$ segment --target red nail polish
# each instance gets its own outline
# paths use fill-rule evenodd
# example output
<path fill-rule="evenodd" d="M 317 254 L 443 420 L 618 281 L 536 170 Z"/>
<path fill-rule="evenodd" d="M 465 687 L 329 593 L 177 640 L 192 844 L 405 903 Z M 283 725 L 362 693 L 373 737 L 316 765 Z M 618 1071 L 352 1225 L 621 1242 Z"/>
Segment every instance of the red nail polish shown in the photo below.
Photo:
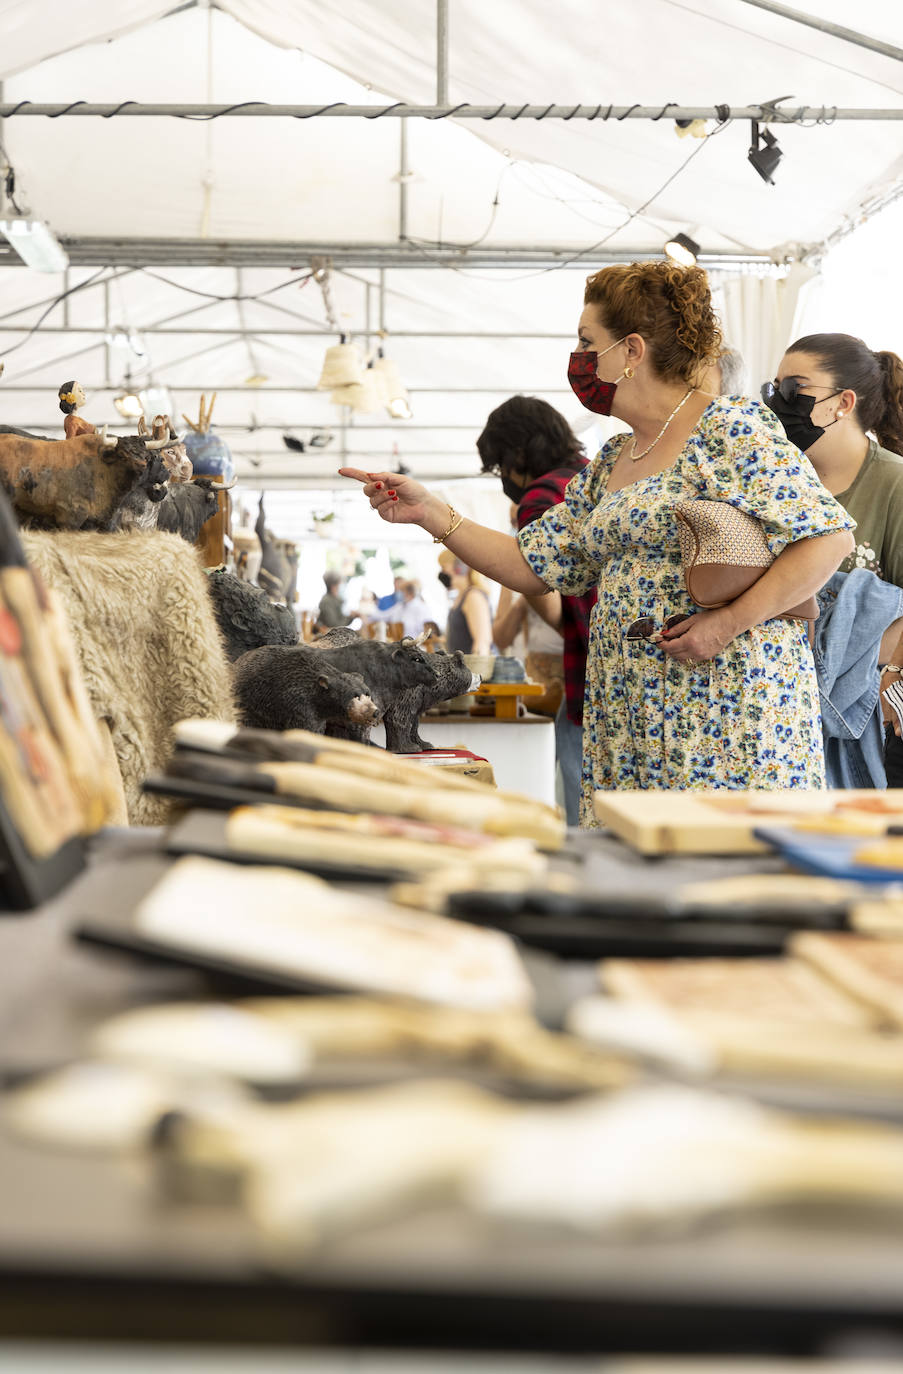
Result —
<path fill-rule="evenodd" d="M 382 490 L 383 488 L 383 484 L 379 482 L 378 481 L 375 485 L 377 490 Z"/>
<path fill-rule="evenodd" d="M 398 496 L 393 494 L 390 499 L 394 502 L 398 502 Z"/>
<path fill-rule="evenodd" d="M 396 492 L 392 489 L 388 489 L 388 495 L 394 498 L 396 496 Z"/>

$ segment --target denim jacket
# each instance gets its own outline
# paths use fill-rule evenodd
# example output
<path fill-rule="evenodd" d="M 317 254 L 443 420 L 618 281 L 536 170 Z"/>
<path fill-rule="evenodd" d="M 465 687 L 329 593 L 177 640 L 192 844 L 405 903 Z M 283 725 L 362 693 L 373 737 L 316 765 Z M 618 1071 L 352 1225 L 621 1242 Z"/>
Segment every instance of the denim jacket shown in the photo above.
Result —
<path fill-rule="evenodd" d="M 880 642 L 887 627 L 903 613 L 903 590 L 880 579 L 869 569 L 855 568 L 848 573 L 836 572 L 817 596 L 820 614 L 815 624 L 814 656 L 820 697 L 828 787 L 835 788 L 886 788 L 883 758 L 883 730 L 878 669 Z"/>

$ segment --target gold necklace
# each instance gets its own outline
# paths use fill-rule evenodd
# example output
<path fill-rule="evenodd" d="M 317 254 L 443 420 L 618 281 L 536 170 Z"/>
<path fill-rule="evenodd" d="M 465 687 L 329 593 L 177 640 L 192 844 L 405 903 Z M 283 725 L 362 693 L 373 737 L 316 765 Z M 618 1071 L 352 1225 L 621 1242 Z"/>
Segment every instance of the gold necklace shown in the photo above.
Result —
<path fill-rule="evenodd" d="M 631 435 L 631 449 L 628 456 L 632 462 L 637 462 L 647 455 L 657 444 L 664 435 L 668 427 L 686 402 L 694 392 L 696 388 L 691 388 L 686 393 L 667 419 L 655 439 L 639 454 L 635 454 L 635 435 Z"/>

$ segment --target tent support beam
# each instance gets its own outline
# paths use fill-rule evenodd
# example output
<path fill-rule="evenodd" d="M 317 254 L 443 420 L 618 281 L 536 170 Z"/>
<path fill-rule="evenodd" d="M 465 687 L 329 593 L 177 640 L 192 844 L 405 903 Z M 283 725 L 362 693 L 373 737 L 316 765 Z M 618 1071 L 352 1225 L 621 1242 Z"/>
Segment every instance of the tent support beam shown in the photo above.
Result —
<path fill-rule="evenodd" d="M 336 330 L 328 328 L 275 328 L 267 326 L 250 329 L 221 327 L 152 325 L 144 326 L 134 326 L 141 336 L 223 337 L 238 340 L 245 338 L 287 337 L 291 338 L 310 337 L 334 338 Z M 465 330 L 391 330 L 391 339 L 490 339 L 573 340 L 574 332 Z M 75 324 L 70 326 L 56 325 L 42 325 L 30 332 L 34 335 L 78 334 L 86 336 L 102 336 L 111 331 L 107 325 L 81 327 Z M 347 336 L 369 340 L 374 331 L 372 327 L 370 309 L 367 304 L 364 325 L 359 328 L 342 328 Z M 0 324 L 0 335 L 29 333 L 31 328 L 27 324 L 11 325 Z"/>
<path fill-rule="evenodd" d="M 437 0 L 437 71 L 436 102 L 437 106 L 444 106 L 448 104 L 448 45 L 449 39 L 448 16 L 448 0 Z"/>
<path fill-rule="evenodd" d="M 550 103 L 524 104 L 473 105 L 466 102 L 442 106 L 418 106 L 397 102 L 390 105 L 354 105 L 336 101 L 325 105 L 293 105 L 250 102 L 229 105 L 137 102 L 98 103 L 78 100 L 60 103 L 22 101 L 0 104 L 0 119 L 19 117 L 85 117 L 120 118 L 161 117 L 202 119 L 235 118 L 354 118 L 441 119 L 451 117 L 461 120 L 557 120 L 606 121 L 679 119 L 720 121 L 725 110 L 731 119 L 778 123 L 810 123 L 844 121 L 903 121 L 903 108 L 782 107 L 768 102 L 740 107 L 720 106 L 685 106 L 672 102 L 651 106 L 596 103 L 565 105 Z"/>
<path fill-rule="evenodd" d="M 583 272 L 590 249 L 585 245 L 512 246 L 502 245 L 466 249 L 450 245 L 417 248 L 405 243 L 324 244 L 243 240 L 96 237 L 65 237 L 61 239 L 73 266 L 145 267 L 208 266 L 276 267 L 298 271 L 314 257 L 328 257 L 335 269 L 352 268 L 364 269 L 478 267 L 575 267 Z M 769 255 L 752 252 L 702 252 L 699 261 L 708 270 L 732 271 L 744 266 L 769 269 L 774 265 Z M 608 263 L 642 261 L 662 255 L 658 249 L 628 247 L 614 250 L 607 248 L 592 253 L 591 261 L 596 267 Z M 11 247 L 6 251 L 0 247 L 0 267 L 22 267 L 22 261 Z"/>
<path fill-rule="evenodd" d="M 398 239 L 401 244 L 407 240 L 407 193 L 410 174 L 408 159 L 407 134 L 407 125 L 403 120 L 400 126 L 399 170 L 398 174 L 399 190 L 399 216 Z"/>
<path fill-rule="evenodd" d="M 195 381 L 189 386 L 180 386 L 161 380 L 159 385 L 165 385 L 173 394 L 191 394 L 216 391 L 222 394 L 240 394 L 248 397 L 260 393 L 291 395 L 308 394 L 326 397 L 327 393 L 315 387 L 267 384 L 251 387 L 247 385 L 221 385 L 215 380 L 208 382 Z M 507 386 L 489 387 L 450 386 L 436 387 L 408 387 L 410 394 L 444 395 L 449 394 L 473 395 L 478 394 L 510 396 L 511 384 Z M 33 394 L 47 396 L 48 385 L 8 385 L 4 382 L 2 389 L 3 396 L 11 394 Z M 555 395 L 574 396 L 570 387 L 548 387 L 541 385 L 524 387 L 525 391 L 542 396 Z M 84 389 L 94 394 L 117 393 L 123 387 L 82 381 Z M 155 370 L 162 376 L 167 368 L 193 361 L 200 353 L 162 365 Z M 398 421 L 399 430 L 403 432 L 407 422 Z M 331 425 L 321 424 L 314 428 L 331 428 Z M 296 420 L 296 427 L 306 427 Z M 40 364 L 42 371 L 46 365 Z"/>
<path fill-rule="evenodd" d="M 846 28 L 814 15 L 804 13 L 772 0 L 742 0 L 742 2 L 819 31 L 899 61 L 903 61 L 903 49 L 870 37 L 860 32 Z"/>

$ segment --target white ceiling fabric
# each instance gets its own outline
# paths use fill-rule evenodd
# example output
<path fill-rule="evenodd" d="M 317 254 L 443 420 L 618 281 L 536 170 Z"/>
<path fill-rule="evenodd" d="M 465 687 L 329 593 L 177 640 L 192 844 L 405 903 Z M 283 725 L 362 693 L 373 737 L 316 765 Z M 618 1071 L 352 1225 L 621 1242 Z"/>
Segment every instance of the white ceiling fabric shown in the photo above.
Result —
<path fill-rule="evenodd" d="M 451 0 L 449 98 L 479 103 L 494 101 L 747 104 L 791 94 L 793 104 L 898 107 L 903 88 L 901 63 L 734 0 L 634 0 L 602 6 L 581 0 L 498 0 Z M 748 125 L 734 124 L 707 145 L 655 204 L 661 222 L 692 227 L 705 248 L 732 243 L 756 251 L 821 241 L 876 188 L 892 183 L 903 171 L 903 129 L 899 123 L 840 123 L 815 129 L 779 128 L 785 159 L 776 187 L 766 187 L 746 164 Z M 262 0 L 220 0 L 218 7 L 242 24 L 244 34 L 215 66 L 212 100 L 318 101 L 317 80 L 288 53 L 280 65 L 271 45 L 303 50 L 391 98 L 431 103 L 435 96 L 435 6 L 432 0 L 294 0 L 290 6 Z M 204 49 L 179 27 L 185 13 L 161 21 L 162 5 L 133 0 L 115 6 L 88 0 L 74 10 L 55 0 L 0 0 L 0 78 L 32 69 L 6 82 L 7 99 L 206 99 Z M 221 231 L 245 237 L 260 229 L 252 207 L 267 208 L 273 174 L 301 157 L 323 191 L 330 190 L 329 164 L 358 181 L 371 234 L 384 232 L 390 208 L 380 174 L 381 154 L 397 147 L 398 122 L 319 121 L 315 129 L 243 120 L 214 130 L 217 199 L 230 205 Z M 668 119 L 659 125 L 636 121 L 614 124 L 467 121 L 471 134 L 514 157 L 553 165 L 588 181 L 631 209 L 641 205 L 694 149 L 675 139 Z M 66 142 L 111 153 L 120 136 L 181 154 L 177 164 L 196 182 L 205 126 L 128 120 L 124 134 L 98 121 L 62 121 Z M 874 37 L 899 42 L 899 0 L 860 0 L 852 17 L 844 0 L 801 0 L 796 8 L 860 28 Z M 60 125 L 22 119 L 7 128 L 8 140 L 24 138 L 23 125 L 42 124 L 42 153 L 59 140 Z M 125 33 L 140 40 L 115 61 L 104 39 Z M 341 197 L 318 196 L 317 216 L 335 206 L 347 234 Z M 270 232 L 284 238 L 291 197 Z M 159 210 L 140 232 L 167 232 Z M 72 232 L 90 233 L 85 205 Z M 179 204 L 188 188 L 178 177 L 171 188 Z M 217 42 L 231 48 L 226 30 L 219 25 Z M 334 90 L 323 99 L 361 98 Z M 439 130 L 411 124 L 430 139 Z M 255 48 L 247 29 L 267 41 Z"/>
<path fill-rule="evenodd" d="M 219 389 L 214 420 L 236 452 L 240 474 L 250 482 L 332 485 L 340 453 L 359 465 L 394 465 L 397 455 L 423 477 L 450 479 L 478 472 L 474 442 L 489 410 L 517 390 L 546 397 L 582 432 L 591 421 L 567 388 L 565 372 L 586 273 L 605 261 L 592 247 L 615 230 L 608 245 L 657 254 L 667 234 L 686 228 L 710 251 L 780 252 L 786 243 L 820 243 L 865 201 L 903 177 L 903 124 L 888 123 L 775 128 L 785 155 L 772 188 L 747 164 L 748 124 L 736 122 L 704 144 L 675 137 L 671 120 L 656 123 L 408 121 L 407 227 L 414 266 L 385 271 L 387 348 L 412 392 L 414 421 L 394 424 L 383 415 L 356 416 L 349 422 L 315 386 L 328 337 L 299 333 L 328 326 L 319 290 L 295 282 L 261 302 L 212 301 L 179 288 L 227 297 L 269 290 L 292 275 L 284 270 L 172 267 L 124 273 L 109 285 L 110 322 L 141 330 L 165 320 L 185 334 L 147 334 L 144 363 L 104 346 L 104 290 L 81 290 L 46 320 L 64 332 L 24 337 L 63 280 L 8 266 L 0 270 L 0 354 L 13 345 L 0 386 L 0 421 L 58 433 L 57 386 L 75 375 L 89 391 L 88 419 L 117 420 L 110 403 L 130 364 L 136 383 L 156 380 L 174 388 L 175 411 L 195 414 L 200 390 Z M 19 119 L 0 130 L 25 199 L 62 236 L 393 244 L 399 235 L 399 121 L 234 119 L 202 124 L 163 119 Z M 202 102 L 435 100 L 435 0 L 222 0 L 214 11 L 135 0 L 63 6 L 60 0 L 0 0 L 0 69 L 4 101 L 135 100 Z M 903 65 L 732 0 L 450 0 L 450 92 L 453 102 L 754 103 L 790 93 L 794 104 L 900 107 Z M 799 273 L 785 283 L 748 276 L 716 281 L 730 342 L 742 347 L 754 385 L 770 374 L 790 334 Z M 467 244 L 565 246 L 586 255 L 570 270 L 444 270 L 426 266 L 436 243 Z M 363 269 L 332 277 L 339 326 L 372 346 L 378 321 L 378 271 Z M 795 7 L 899 42 L 899 0 L 861 0 L 852 16 L 841 0 L 795 0 Z M 315 427 L 332 431 L 331 446 L 297 455 L 283 447 L 284 431 L 306 438 Z M 679 173 L 644 215 L 619 228 L 673 173 Z M 86 280 L 91 269 L 77 268 L 70 283 Z"/>

